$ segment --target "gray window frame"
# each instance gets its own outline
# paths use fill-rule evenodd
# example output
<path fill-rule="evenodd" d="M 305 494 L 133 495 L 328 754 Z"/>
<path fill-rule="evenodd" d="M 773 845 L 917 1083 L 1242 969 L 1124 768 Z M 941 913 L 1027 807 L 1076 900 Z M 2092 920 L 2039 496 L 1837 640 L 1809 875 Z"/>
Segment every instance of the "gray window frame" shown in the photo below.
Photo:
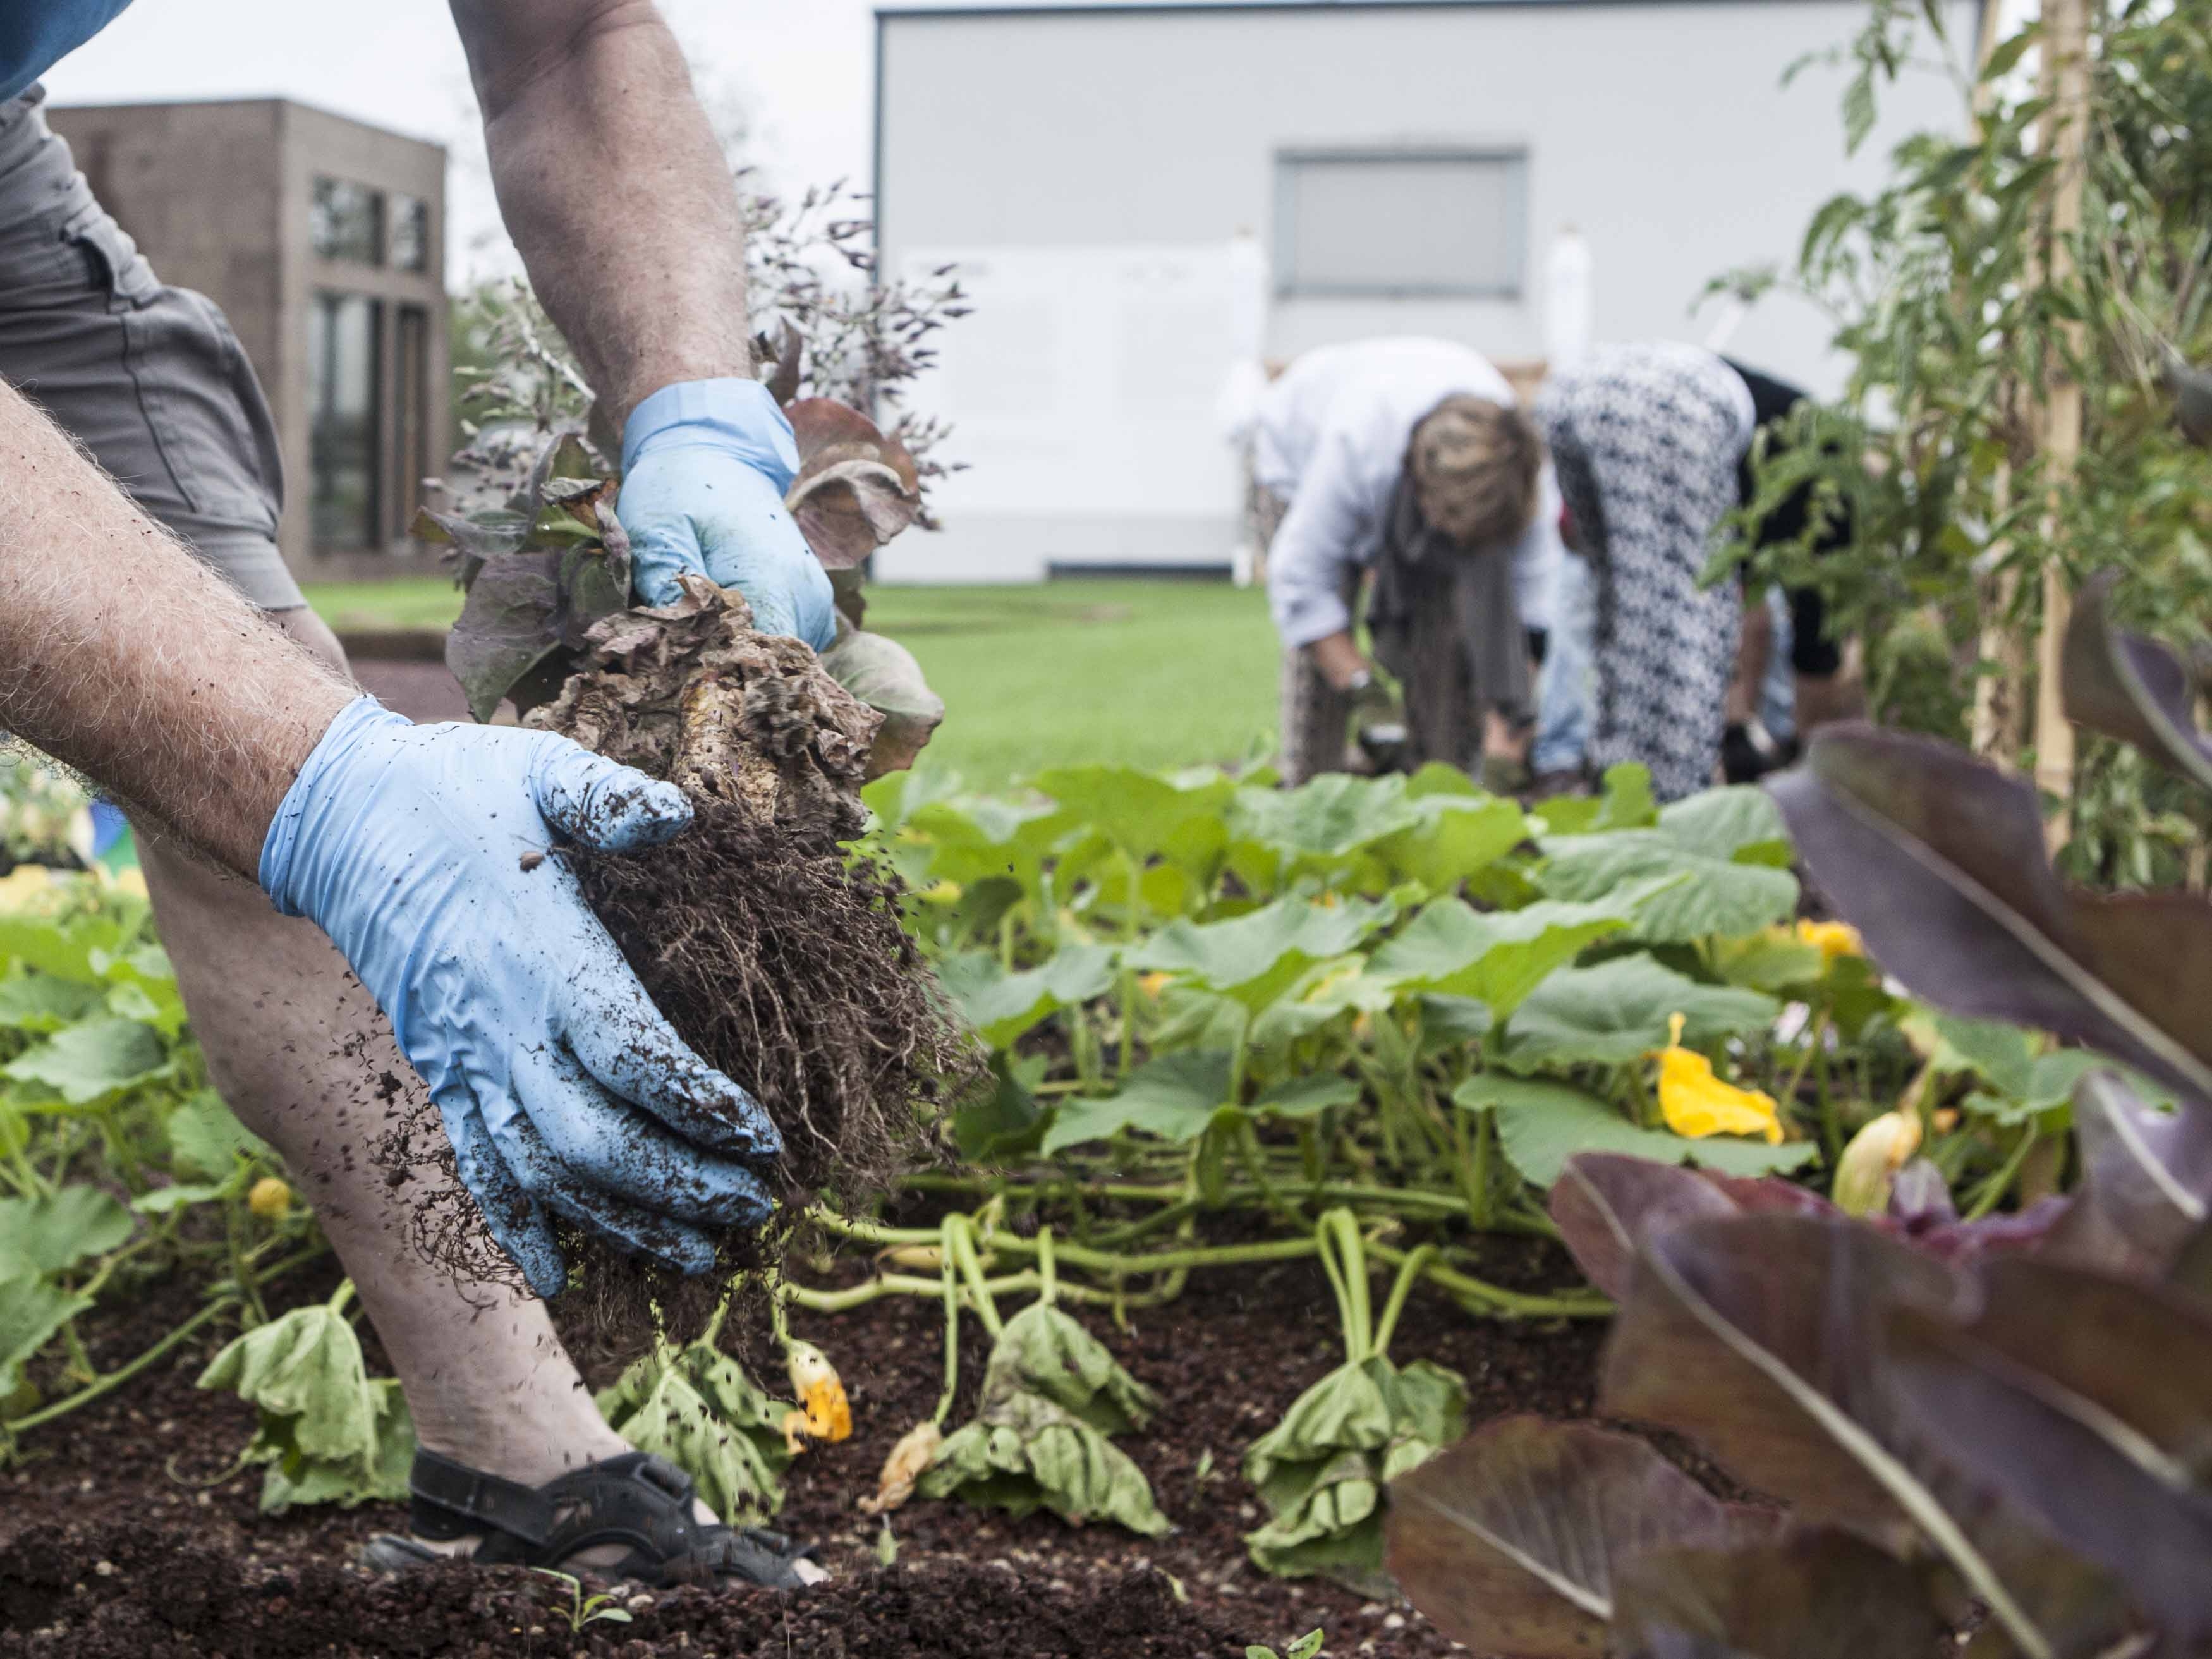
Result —
<path fill-rule="evenodd" d="M 1528 185 L 1531 155 L 1527 143 L 1403 143 L 1284 146 L 1274 150 L 1273 288 L 1277 299 L 1482 299 L 1518 301 L 1525 297 L 1527 284 Z M 1405 162 L 1449 163 L 1508 162 L 1509 265 L 1514 275 L 1508 283 L 1301 283 L 1296 270 L 1296 170 L 1301 163 Z"/>

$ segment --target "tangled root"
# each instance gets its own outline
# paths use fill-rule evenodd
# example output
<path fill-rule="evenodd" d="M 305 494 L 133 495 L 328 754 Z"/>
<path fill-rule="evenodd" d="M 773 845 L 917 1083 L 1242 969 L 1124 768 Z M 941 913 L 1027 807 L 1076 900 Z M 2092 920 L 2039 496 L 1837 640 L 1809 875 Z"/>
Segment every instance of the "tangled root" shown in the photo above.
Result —
<path fill-rule="evenodd" d="M 562 1299 L 562 1322 L 614 1349 L 641 1347 L 658 1325 L 681 1341 L 705 1322 L 734 1273 L 781 1255 L 793 1222 L 818 1196 L 860 1206 L 933 1153 L 945 1105 L 982 1078 L 981 1052 L 947 1009 L 930 969 L 900 924 L 902 885 L 893 872 L 843 848 L 866 821 L 858 797 L 879 715 L 844 691 L 799 641 L 754 633 L 744 601 L 702 580 L 690 578 L 677 605 L 612 617 L 593 629 L 589 659 L 529 720 L 687 790 L 696 806 L 694 826 L 670 845 L 635 854 L 565 852 L 587 898 L 658 1006 L 698 1054 L 750 1091 L 781 1129 L 786 1152 L 768 1176 L 783 1206 L 769 1229 L 722 1240 L 723 1272 L 686 1281 L 593 1239 L 572 1239 L 583 1282 Z"/>

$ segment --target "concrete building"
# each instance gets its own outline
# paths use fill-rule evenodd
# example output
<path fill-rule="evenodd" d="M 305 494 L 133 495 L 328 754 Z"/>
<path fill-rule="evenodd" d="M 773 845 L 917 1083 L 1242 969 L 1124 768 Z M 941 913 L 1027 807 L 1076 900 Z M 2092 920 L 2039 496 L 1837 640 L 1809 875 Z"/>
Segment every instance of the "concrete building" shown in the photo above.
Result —
<path fill-rule="evenodd" d="M 421 569 L 423 555 L 404 538 L 425 477 L 441 471 L 449 450 L 447 308 L 444 287 L 445 149 L 283 100 L 52 108 L 48 112 L 98 194 L 167 282 L 206 293 L 227 312 L 276 413 L 288 487 L 279 540 L 301 580 L 356 580 Z"/>
<path fill-rule="evenodd" d="M 1541 367 L 1546 250 L 1571 224 L 1590 250 L 1595 339 L 1709 338 L 1716 319 L 1697 304 L 1711 277 L 1734 268 L 1790 261 L 1812 214 L 1838 191 L 1875 185 L 1892 143 L 1910 131 L 1962 125 L 1960 95 L 1942 75 L 1911 75 L 1881 94 L 1882 124 L 1849 161 L 1838 107 L 1844 70 L 1816 64 L 1783 87 L 1790 66 L 1850 40 L 1867 21 L 1863 0 L 1261 0 L 1253 3 L 957 6 L 878 10 L 876 185 L 884 269 L 919 273 L 957 261 L 975 312 L 941 335 L 942 369 L 921 388 L 922 404 L 956 426 L 949 453 L 972 465 L 938 491 L 945 534 L 903 538 L 877 561 L 885 580 L 1033 580 L 1056 568 L 1223 567 L 1239 538 L 1240 468 L 1220 437 L 1215 404 L 1236 362 L 1374 335 L 1428 333 L 1461 339 L 1504 363 Z M 1778 295 L 1750 311 L 1727 348 L 1825 392 L 1841 383 L 1824 318 Z M 1977 5 L 1950 0 L 1952 39 L 1973 41 Z"/>

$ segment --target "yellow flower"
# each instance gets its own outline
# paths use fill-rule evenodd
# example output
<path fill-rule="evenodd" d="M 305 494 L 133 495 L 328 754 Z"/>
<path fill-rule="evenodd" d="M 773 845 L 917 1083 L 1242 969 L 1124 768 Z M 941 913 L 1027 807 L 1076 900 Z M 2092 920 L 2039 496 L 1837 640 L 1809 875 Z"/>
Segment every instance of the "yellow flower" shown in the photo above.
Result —
<path fill-rule="evenodd" d="M 1824 969 L 1840 957 L 1860 957 L 1864 955 L 1863 941 L 1856 929 L 1841 921 L 1815 922 L 1801 919 L 1796 924 L 1796 937 L 1801 943 L 1817 948 L 1821 951 Z"/>
<path fill-rule="evenodd" d="M 1659 1053 L 1658 1100 L 1667 1124 L 1677 1133 L 1694 1139 L 1720 1133 L 1762 1135 L 1770 1144 L 1779 1144 L 1784 1138 L 1775 1100 L 1762 1092 L 1739 1088 L 1717 1079 L 1706 1056 L 1680 1046 L 1686 1018 L 1678 1012 L 1671 1018 L 1669 1046 Z"/>
<path fill-rule="evenodd" d="M 946 879 L 940 879 L 921 890 L 915 896 L 923 902 L 939 905 L 950 905 L 958 902 L 963 890 L 960 884 Z"/>
<path fill-rule="evenodd" d="M 848 1439 L 853 1431 L 849 1402 L 841 1379 L 823 1352 L 809 1343 L 793 1341 L 787 1347 L 787 1374 L 799 1408 L 787 1413 L 781 1425 L 789 1446 L 795 1452 L 800 1449 L 799 1437 L 835 1443 Z"/>
<path fill-rule="evenodd" d="M 1832 1191 L 1832 1200 L 1848 1213 L 1863 1216 L 1886 1208 L 1895 1176 L 1917 1152 L 1923 1134 L 1917 1112 L 1900 1109 L 1885 1113 L 1869 1121 L 1853 1136 L 1838 1159 Z"/>
<path fill-rule="evenodd" d="M 19 864 L 5 876 L 0 876 L 0 909 L 13 910 L 48 893 L 55 884 L 47 868 L 32 864 Z"/>
<path fill-rule="evenodd" d="M 934 1422 L 925 1419 L 903 1436 L 889 1454 L 880 1471 L 878 1491 L 872 1498 L 861 1499 L 858 1506 L 864 1513 L 881 1514 L 899 1507 L 910 1497 L 919 1479 L 933 1462 L 943 1443 L 942 1432 Z"/>
<path fill-rule="evenodd" d="M 1170 981 L 1171 975 L 1164 971 L 1152 971 L 1139 975 L 1139 984 L 1147 998 L 1157 999 Z"/>
<path fill-rule="evenodd" d="M 110 872 L 102 867 L 103 878 L 110 890 L 142 900 L 149 897 L 143 868 L 134 864 Z"/>
<path fill-rule="evenodd" d="M 247 1204 L 250 1212 L 261 1218 L 273 1220 L 282 1218 L 289 1210 L 293 1197 L 292 1190 L 283 1180 L 271 1176 L 257 1181 L 247 1194 Z"/>

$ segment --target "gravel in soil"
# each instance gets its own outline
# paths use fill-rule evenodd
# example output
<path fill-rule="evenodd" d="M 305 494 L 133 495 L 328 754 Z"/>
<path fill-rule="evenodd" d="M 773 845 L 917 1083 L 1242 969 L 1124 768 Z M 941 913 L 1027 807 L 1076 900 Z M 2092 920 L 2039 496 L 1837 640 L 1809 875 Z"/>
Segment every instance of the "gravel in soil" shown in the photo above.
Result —
<path fill-rule="evenodd" d="M 832 1583 L 789 1598 L 732 1589 L 654 1592 L 626 1625 L 601 1621 L 571 1633 L 562 1583 L 507 1570 L 445 1569 L 405 1580 L 369 1580 L 349 1565 L 368 1534 L 405 1526 L 398 1506 L 259 1515 L 260 1470 L 228 1473 L 253 1426 L 249 1407 L 191 1386 L 213 1341 L 32 1437 L 24 1465 L 0 1476 L 0 1656 L 387 1654 L 836 1656 L 882 1659 L 1240 1655 L 1247 1641 L 1281 1646 L 1320 1625 L 1332 1656 L 1431 1659 L 1455 1650 L 1408 1607 L 1371 1602 L 1322 1582 L 1271 1580 L 1249 1565 L 1241 1538 L 1265 1518 L 1239 1469 L 1244 1449 L 1340 1358 L 1337 1314 L 1321 1273 L 1304 1262 L 1196 1277 L 1177 1304 L 1134 1314 L 1125 1333 L 1094 1309 L 1080 1315 L 1165 1403 L 1152 1430 L 1120 1442 L 1144 1470 L 1176 1532 L 1159 1540 L 916 1499 L 889 1516 L 896 1565 L 878 1565 L 881 1522 L 858 1511 L 893 1443 L 933 1409 L 941 1382 L 941 1307 L 899 1297 L 831 1316 L 796 1315 L 796 1330 L 830 1352 L 852 1395 L 856 1433 L 844 1444 L 811 1449 L 792 1470 L 781 1528 L 818 1544 Z M 1591 1323 L 1475 1321 L 1450 1302 L 1423 1293 L 1410 1304 L 1393 1355 L 1452 1365 L 1468 1380 L 1471 1425 L 1505 1412 L 1588 1413 L 1601 1328 Z M 142 1349 L 175 1314 L 163 1297 L 152 1296 L 88 1332 L 95 1362 L 111 1366 Z M 1498 1282 L 1527 1289 L 1565 1282 L 1561 1257 L 1540 1243 L 1495 1240 L 1481 1268 Z M 963 1420 L 981 1375 L 988 1339 L 972 1320 L 963 1326 Z M 297 1295 L 326 1294 L 333 1281 L 302 1273 Z M 765 1382 L 779 1375 L 766 1352 L 748 1357 Z"/>

